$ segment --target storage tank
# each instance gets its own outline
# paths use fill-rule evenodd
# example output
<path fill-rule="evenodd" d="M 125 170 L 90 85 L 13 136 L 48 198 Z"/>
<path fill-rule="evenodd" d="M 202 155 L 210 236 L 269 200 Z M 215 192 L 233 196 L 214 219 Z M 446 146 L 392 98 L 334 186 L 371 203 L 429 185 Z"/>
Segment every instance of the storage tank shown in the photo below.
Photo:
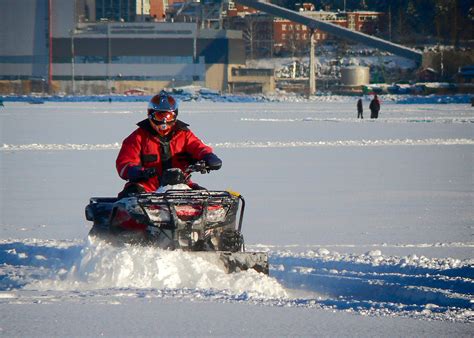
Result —
<path fill-rule="evenodd" d="M 370 83 L 370 71 L 369 67 L 359 66 L 350 66 L 348 67 L 341 68 L 341 80 L 343 85 L 348 86 L 356 86 L 365 85 Z"/>

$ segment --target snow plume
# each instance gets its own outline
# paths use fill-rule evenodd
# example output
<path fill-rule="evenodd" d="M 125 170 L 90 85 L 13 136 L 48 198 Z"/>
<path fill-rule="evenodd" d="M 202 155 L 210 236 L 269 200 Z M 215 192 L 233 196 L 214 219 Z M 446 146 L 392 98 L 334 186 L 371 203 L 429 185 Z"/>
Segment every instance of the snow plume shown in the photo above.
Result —
<path fill-rule="evenodd" d="M 167 251 L 155 247 L 135 245 L 114 246 L 104 241 L 92 238 L 88 238 L 77 260 L 64 277 L 56 280 L 44 280 L 33 283 L 29 288 L 64 290 L 72 290 L 77 289 L 86 290 L 115 288 L 164 289 L 208 289 L 225 290 L 232 294 L 240 294 L 244 292 L 251 297 L 275 298 L 286 296 L 286 291 L 276 280 L 252 270 L 242 273 L 227 274 L 219 267 L 192 253 L 177 251 Z"/>

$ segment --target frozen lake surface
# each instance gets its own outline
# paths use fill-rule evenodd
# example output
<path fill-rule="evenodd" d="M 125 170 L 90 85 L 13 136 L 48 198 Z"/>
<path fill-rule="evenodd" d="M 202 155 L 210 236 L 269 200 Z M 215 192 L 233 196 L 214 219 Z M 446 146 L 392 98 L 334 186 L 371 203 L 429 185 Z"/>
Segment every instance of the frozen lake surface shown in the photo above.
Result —
<path fill-rule="evenodd" d="M 123 138 L 135 129 L 135 123 L 145 118 L 145 102 L 98 103 L 94 102 L 29 104 L 8 102 L 0 111 L 0 258 L 0 335 L 237 335 L 242 336 L 349 335 L 468 335 L 472 333 L 474 288 L 474 109 L 466 104 L 398 104 L 392 100 L 383 101 L 379 120 L 356 120 L 355 98 L 312 102 L 247 103 L 182 102 L 178 117 L 191 125 L 192 130 L 214 149 L 224 162 L 222 170 L 206 175 L 193 175 L 194 180 L 210 189 L 232 189 L 240 192 L 248 202 L 243 230 L 248 250 L 268 250 L 271 264 L 270 277 L 251 272 L 228 275 L 206 262 L 198 262 L 189 254 L 134 247 L 116 248 L 86 238 L 90 226 L 84 217 L 84 208 L 90 196 L 115 196 L 124 185 L 115 170 L 115 158 Z M 55 320 L 68 324 L 57 327 Z M 366 117 L 369 102 L 364 100 Z"/>

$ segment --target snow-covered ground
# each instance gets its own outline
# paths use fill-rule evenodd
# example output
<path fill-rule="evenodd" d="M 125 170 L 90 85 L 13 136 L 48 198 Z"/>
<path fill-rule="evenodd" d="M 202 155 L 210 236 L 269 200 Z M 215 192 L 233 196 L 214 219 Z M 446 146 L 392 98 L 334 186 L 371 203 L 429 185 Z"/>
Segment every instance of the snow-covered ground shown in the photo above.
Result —
<path fill-rule="evenodd" d="M 206 175 L 194 175 L 194 180 L 211 189 L 230 189 L 240 191 L 248 202 L 243 230 L 249 250 L 269 251 L 271 267 L 269 277 L 252 271 L 228 275 L 211 264 L 182 252 L 167 252 L 147 247 L 114 247 L 86 238 L 90 226 L 83 215 L 90 196 L 115 196 L 123 184 L 115 172 L 114 163 L 121 141 L 145 115 L 145 102 L 48 102 L 38 105 L 7 101 L 0 113 L 0 336 L 116 336 L 121 335 L 216 336 L 472 336 L 474 293 L 474 110 L 469 104 L 397 104 L 396 99 L 384 98 L 379 120 L 356 120 L 355 98 L 329 97 L 318 100 L 299 102 L 182 102 L 179 115 L 225 161 L 222 170 Z"/>

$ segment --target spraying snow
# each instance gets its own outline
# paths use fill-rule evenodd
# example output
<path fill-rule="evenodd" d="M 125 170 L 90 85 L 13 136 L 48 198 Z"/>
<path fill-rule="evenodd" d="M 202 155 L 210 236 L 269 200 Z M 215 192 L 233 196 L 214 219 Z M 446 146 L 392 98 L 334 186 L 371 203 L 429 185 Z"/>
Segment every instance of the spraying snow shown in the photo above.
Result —
<path fill-rule="evenodd" d="M 226 290 L 233 294 L 239 294 L 245 292 L 254 297 L 273 298 L 286 297 L 287 293 L 281 285 L 274 279 L 256 272 L 227 274 L 219 267 L 192 253 L 178 250 L 174 251 L 169 251 L 147 246 L 134 246 L 130 245 L 114 246 L 104 241 L 89 237 L 81 251 L 79 256 L 68 272 L 68 273 L 58 279 L 36 281 L 26 287 L 31 289 L 82 290 L 88 290 L 114 288 L 145 288 L 168 289 L 209 289 Z"/>

